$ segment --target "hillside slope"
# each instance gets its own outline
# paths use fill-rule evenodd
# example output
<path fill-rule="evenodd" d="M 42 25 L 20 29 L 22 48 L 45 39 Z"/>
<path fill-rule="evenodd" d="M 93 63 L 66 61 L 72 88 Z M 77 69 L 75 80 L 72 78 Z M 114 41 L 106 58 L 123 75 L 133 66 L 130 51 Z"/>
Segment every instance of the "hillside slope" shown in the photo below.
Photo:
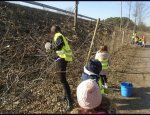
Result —
<path fill-rule="evenodd" d="M 71 87 L 75 102 L 76 107 L 76 88 L 79 82 L 80 78 L 87 56 L 88 51 L 95 27 L 96 23 L 80 19 L 78 21 L 78 27 L 77 32 L 73 32 L 73 17 L 71 17 L 46 11 L 25 7 L 4 2 L 0 2 L 0 11 L 1 15 L 0 22 L 1 40 L 0 38 L 1 60 L 1 70 L 0 89 L 1 103 L 0 107 L 1 113 L 65 113 L 65 103 L 59 102 L 59 96 L 63 95 L 62 89 L 60 84 L 57 79 L 54 60 L 51 54 L 46 54 L 44 47 L 45 42 L 48 38 L 49 30 L 53 24 L 57 24 L 61 26 L 62 30 L 66 37 L 70 39 L 70 43 L 74 54 L 74 61 L 69 64 L 67 71 L 67 76 L 69 83 Z M 92 49 L 92 56 L 94 56 L 96 49 L 98 49 L 101 44 L 106 44 L 109 46 L 110 52 L 112 52 L 114 62 L 112 66 L 114 69 L 119 66 L 121 70 L 122 65 L 118 66 L 124 57 L 125 53 L 120 53 L 120 57 L 116 57 L 119 55 L 118 53 L 123 51 L 128 52 L 126 49 L 131 47 L 126 44 L 128 39 L 125 39 L 125 45 L 126 46 L 122 47 L 120 36 L 119 32 L 116 29 L 116 33 L 113 37 L 112 34 L 114 32 L 113 27 L 100 23 L 97 31 L 96 38 L 94 42 L 94 46 Z"/>

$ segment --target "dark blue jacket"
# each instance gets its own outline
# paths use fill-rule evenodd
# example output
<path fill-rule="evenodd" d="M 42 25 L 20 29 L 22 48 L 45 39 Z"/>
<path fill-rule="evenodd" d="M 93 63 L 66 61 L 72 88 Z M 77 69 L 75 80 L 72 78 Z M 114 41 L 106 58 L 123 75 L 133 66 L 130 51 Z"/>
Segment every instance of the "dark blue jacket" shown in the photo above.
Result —
<path fill-rule="evenodd" d="M 81 76 L 81 82 L 88 79 L 96 79 L 94 80 L 98 81 L 99 77 L 100 76 L 88 70 L 87 69 L 84 65 L 84 71 Z"/>

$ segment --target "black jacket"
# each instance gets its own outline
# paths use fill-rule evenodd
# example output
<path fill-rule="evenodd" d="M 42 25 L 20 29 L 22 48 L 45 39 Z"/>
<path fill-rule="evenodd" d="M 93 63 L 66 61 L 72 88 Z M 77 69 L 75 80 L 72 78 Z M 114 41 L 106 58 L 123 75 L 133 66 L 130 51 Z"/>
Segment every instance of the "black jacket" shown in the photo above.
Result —
<path fill-rule="evenodd" d="M 51 42 L 51 46 L 50 49 L 52 49 L 51 52 L 51 56 L 55 59 L 59 58 L 58 57 L 56 53 L 56 51 L 63 49 L 62 48 L 65 44 L 63 40 L 63 37 L 61 36 L 60 35 L 54 43 L 53 39 Z M 50 42 L 50 40 L 47 40 L 47 42 Z M 50 38 L 51 40 L 51 37 Z"/>
<path fill-rule="evenodd" d="M 63 40 L 63 37 L 61 36 L 59 36 L 56 41 L 52 43 L 51 48 L 53 50 L 58 51 L 56 50 L 61 50 L 62 48 L 65 44 Z"/>
<path fill-rule="evenodd" d="M 63 49 L 62 48 L 65 44 L 63 40 L 63 37 L 61 36 L 59 36 L 55 42 L 52 40 L 51 36 L 50 36 L 47 41 L 47 42 L 51 42 L 51 47 L 49 48 L 55 51 Z M 50 38 L 51 40 L 52 41 L 49 40 Z"/>

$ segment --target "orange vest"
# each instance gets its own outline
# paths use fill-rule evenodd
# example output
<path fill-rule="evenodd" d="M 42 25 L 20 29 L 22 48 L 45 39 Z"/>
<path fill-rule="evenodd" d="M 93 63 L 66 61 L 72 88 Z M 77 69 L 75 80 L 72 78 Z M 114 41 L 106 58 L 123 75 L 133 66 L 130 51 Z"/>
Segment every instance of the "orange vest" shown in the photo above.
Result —
<path fill-rule="evenodd" d="M 146 41 L 145 37 L 142 37 L 142 40 L 145 44 L 146 42 Z"/>

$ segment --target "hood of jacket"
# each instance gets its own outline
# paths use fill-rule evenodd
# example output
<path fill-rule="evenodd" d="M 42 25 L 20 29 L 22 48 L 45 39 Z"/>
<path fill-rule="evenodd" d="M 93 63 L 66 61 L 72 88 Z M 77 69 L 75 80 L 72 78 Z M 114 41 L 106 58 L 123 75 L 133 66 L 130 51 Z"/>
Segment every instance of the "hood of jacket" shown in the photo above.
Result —
<path fill-rule="evenodd" d="M 87 69 L 84 65 L 84 73 L 88 74 L 89 75 L 94 75 L 98 76 L 98 75 L 88 70 Z"/>

